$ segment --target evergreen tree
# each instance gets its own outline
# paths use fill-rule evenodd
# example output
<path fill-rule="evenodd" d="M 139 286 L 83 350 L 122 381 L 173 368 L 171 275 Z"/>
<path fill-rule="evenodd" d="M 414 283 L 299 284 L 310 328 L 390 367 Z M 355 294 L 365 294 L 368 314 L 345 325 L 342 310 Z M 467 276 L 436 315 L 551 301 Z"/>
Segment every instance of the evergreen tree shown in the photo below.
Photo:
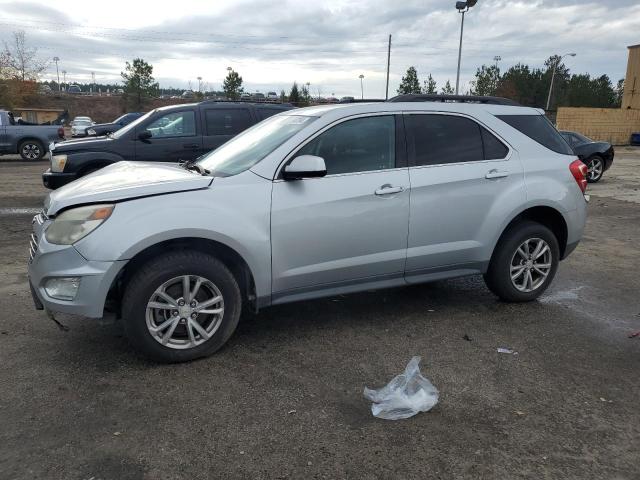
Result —
<path fill-rule="evenodd" d="M 437 92 L 437 84 L 435 80 L 433 78 L 431 74 L 429 74 L 428 78 L 424 82 L 424 86 L 422 92 L 426 94 L 436 94 Z"/>
<path fill-rule="evenodd" d="M 153 66 L 140 58 L 135 58 L 132 63 L 126 62 L 125 72 L 120 72 L 124 82 L 124 97 L 126 102 L 134 109 L 141 109 L 144 99 L 156 96 L 158 91 L 158 85 L 152 75 L 153 71 Z"/>
<path fill-rule="evenodd" d="M 408 69 L 405 75 L 402 79 L 399 87 L 397 91 L 399 95 L 400 94 L 418 94 L 422 92 L 415 67 L 411 66 Z"/>
<path fill-rule="evenodd" d="M 450 95 L 454 93 L 454 90 L 452 86 L 451 85 L 449 80 L 447 80 L 444 86 L 441 91 L 442 94 L 448 94 Z"/>
<path fill-rule="evenodd" d="M 243 92 L 244 90 L 242 86 L 243 80 L 241 76 L 236 72 L 234 70 L 230 70 L 223 82 L 223 90 L 227 98 L 233 100 L 237 100 Z"/>
<path fill-rule="evenodd" d="M 289 102 L 297 106 L 300 102 L 301 101 L 300 92 L 297 85 L 297 82 L 294 81 L 289 96 Z"/>
<path fill-rule="evenodd" d="M 500 71 L 498 67 L 494 65 L 487 66 L 483 65 L 477 69 L 474 82 L 472 80 L 471 93 L 473 95 L 488 96 L 495 96 L 500 80 Z"/>

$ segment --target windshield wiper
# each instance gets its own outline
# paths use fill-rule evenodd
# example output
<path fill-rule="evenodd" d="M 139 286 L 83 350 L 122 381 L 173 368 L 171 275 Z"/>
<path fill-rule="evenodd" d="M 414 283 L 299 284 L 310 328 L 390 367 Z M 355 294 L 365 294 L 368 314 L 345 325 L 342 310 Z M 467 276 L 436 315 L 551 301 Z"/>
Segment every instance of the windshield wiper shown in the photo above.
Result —
<path fill-rule="evenodd" d="M 199 173 L 200 175 L 205 176 L 211 173 L 209 170 L 202 167 L 199 164 L 190 162 L 191 161 L 187 161 L 185 162 L 180 164 L 180 166 L 187 170 L 191 171 L 195 171 Z"/>

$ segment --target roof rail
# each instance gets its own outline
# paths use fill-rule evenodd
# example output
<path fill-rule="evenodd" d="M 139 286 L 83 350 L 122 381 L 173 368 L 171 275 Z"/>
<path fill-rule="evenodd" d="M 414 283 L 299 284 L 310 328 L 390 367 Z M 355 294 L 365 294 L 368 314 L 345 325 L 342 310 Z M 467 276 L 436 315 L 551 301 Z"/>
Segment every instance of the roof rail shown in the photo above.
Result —
<path fill-rule="evenodd" d="M 264 106 L 262 105 L 271 106 L 283 106 L 292 107 L 293 105 L 287 102 L 283 103 L 279 101 L 262 101 L 246 100 L 216 99 L 208 99 L 198 102 L 194 102 L 199 104 L 208 103 L 227 103 L 246 104 L 250 104 Z"/>
<path fill-rule="evenodd" d="M 474 103 L 514 106 L 521 106 L 520 104 L 510 99 L 500 97 L 488 96 L 462 95 L 432 94 L 401 94 L 386 101 L 391 102 L 449 102 Z"/>

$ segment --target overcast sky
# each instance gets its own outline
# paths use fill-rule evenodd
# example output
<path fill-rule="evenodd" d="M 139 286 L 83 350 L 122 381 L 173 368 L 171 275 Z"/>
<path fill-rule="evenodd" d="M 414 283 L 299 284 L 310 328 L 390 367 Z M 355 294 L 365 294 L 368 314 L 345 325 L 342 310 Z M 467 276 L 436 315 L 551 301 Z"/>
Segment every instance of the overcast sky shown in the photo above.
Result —
<path fill-rule="evenodd" d="M 199 75 L 210 89 L 220 89 L 227 67 L 232 67 L 243 76 L 245 90 L 265 92 L 290 88 L 292 82 L 311 83 L 311 94 L 360 96 L 360 74 L 364 75 L 364 96 L 371 98 L 384 97 L 388 34 L 392 35 L 390 95 L 394 93 L 406 68 L 414 64 L 422 81 L 430 72 L 441 86 L 448 79 L 455 85 L 460 16 L 455 9 L 455 0 L 391 1 L 387 0 L 298 2 L 199 0 L 164 1 L 130 0 L 110 0 L 106 2 L 56 2 L 49 0 L 0 0 L 0 40 L 8 40 L 13 30 L 25 30 L 29 44 L 38 48 L 38 56 L 60 58 L 60 70 L 67 70 L 67 82 L 89 82 L 93 71 L 98 82 L 118 82 L 126 60 L 140 56 L 154 65 L 154 75 L 162 87 L 197 88 Z M 520 1 L 481 0 L 465 17 L 461 83 L 465 91 L 479 65 L 493 63 L 494 56 L 500 55 L 502 68 L 521 62 L 540 67 L 549 55 L 574 52 L 578 55 L 565 61 L 572 72 L 587 72 L 594 75 L 608 74 L 614 83 L 625 74 L 628 45 L 640 43 L 640 2 L 636 0 L 544 0 Z M 46 75 L 54 79 L 55 67 L 52 63 Z"/>

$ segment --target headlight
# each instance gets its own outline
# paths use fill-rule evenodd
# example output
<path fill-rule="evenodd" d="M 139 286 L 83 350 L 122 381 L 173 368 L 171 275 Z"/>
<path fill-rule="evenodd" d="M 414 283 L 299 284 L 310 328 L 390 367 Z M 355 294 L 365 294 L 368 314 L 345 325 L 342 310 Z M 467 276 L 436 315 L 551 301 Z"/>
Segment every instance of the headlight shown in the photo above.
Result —
<path fill-rule="evenodd" d="M 85 237 L 109 218 L 115 206 L 107 203 L 100 205 L 92 205 L 68 210 L 57 216 L 47 229 L 45 235 L 46 239 L 49 243 L 61 245 L 70 245 Z"/>
<path fill-rule="evenodd" d="M 93 129 L 88 129 L 87 132 L 88 135 L 96 135 L 96 131 Z"/>
<path fill-rule="evenodd" d="M 53 155 L 52 153 L 51 160 L 51 168 L 52 172 L 54 172 L 58 173 L 63 172 L 65 166 L 67 161 L 67 155 Z"/>

